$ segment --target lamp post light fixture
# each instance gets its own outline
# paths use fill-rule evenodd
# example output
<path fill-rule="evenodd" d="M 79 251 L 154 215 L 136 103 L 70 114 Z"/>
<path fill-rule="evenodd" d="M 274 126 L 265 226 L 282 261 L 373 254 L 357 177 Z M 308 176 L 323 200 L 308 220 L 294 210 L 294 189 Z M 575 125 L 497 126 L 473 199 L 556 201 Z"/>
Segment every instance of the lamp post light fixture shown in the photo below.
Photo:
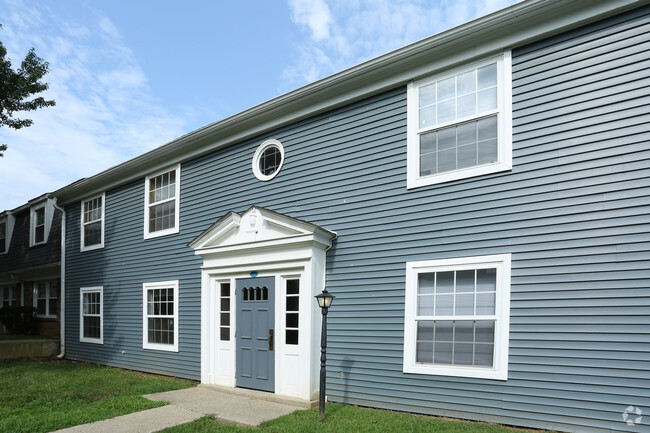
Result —
<path fill-rule="evenodd" d="M 325 398 L 326 376 L 326 357 L 327 335 L 327 314 L 330 307 L 335 296 L 329 294 L 327 290 L 325 288 L 322 293 L 315 296 L 322 313 L 321 345 L 321 353 L 319 399 L 319 418 L 323 419 L 325 415 Z"/>

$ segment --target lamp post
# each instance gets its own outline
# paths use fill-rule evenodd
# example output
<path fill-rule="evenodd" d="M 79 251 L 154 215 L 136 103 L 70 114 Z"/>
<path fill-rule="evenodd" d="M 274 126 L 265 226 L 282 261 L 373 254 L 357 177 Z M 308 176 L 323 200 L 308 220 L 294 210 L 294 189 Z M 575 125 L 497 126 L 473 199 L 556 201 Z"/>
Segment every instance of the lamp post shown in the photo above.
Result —
<path fill-rule="evenodd" d="M 322 293 L 315 296 L 322 313 L 321 345 L 321 353 L 319 399 L 319 418 L 323 419 L 325 415 L 325 398 L 326 376 L 326 357 L 327 335 L 327 314 L 330 307 L 335 296 L 329 294 L 327 290 L 324 288 Z"/>

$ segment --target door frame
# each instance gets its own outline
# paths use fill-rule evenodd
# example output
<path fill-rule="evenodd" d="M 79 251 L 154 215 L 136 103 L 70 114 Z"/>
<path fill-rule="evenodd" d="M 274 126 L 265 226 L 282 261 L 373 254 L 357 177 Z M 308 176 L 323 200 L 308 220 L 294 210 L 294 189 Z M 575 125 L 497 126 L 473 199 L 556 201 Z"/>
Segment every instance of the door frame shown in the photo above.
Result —
<path fill-rule="evenodd" d="M 236 319 L 235 302 L 230 302 L 230 339 L 222 342 L 219 338 L 219 283 L 229 283 L 231 300 L 235 299 L 234 292 L 237 278 L 247 278 L 255 274 L 259 277 L 275 276 L 276 297 L 275 302 L 275 374 L 275 394 L 312 402 L 318 398 L 319 381 L 320 330 L 321 314 L 314 297 L 324 289 L 326 254 L 337 234 L 312 224 L 254 206 L 241 214 L 228 213 L 188 245 L 204 260 L 201 269 L 201 383 L 235 387 L 236 352 L 235 347 Z M 290 345 L 285 343 L 285 300 L 287 279 L 299 279 L 299 340 L 297 345 Z"/>

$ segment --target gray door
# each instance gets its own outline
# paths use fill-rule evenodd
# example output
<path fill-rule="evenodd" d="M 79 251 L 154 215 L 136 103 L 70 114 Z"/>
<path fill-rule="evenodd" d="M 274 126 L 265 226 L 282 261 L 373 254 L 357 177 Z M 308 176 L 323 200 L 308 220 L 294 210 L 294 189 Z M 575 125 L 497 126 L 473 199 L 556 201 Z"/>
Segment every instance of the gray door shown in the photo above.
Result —
<path fill-rule="evenodd" d="M 274 392 L 274 386 L 274 297 L 274 277 L 254 278 L 238 279 L 236 283 L 236 306 L 237 310 L 236 329 L 236 386 Z"/>

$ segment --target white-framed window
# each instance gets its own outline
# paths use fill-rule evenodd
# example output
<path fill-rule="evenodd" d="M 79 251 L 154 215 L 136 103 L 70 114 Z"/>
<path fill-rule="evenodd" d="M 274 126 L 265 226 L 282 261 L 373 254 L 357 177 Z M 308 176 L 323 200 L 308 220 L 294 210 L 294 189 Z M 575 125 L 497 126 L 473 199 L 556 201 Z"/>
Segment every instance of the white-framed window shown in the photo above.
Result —
<path fill-rule="evenodd" d="M 177 279 L 173 281 L 153 282 L 143 284 L 143 348 L 148 349 L 171 351 L 178 352 L 178 292 L 179 284 Z"/>
<path fill-rule="evenodd" d="M 299 341 L 299 306 L 300 278 L 286 278 L 285 281 L 286 288 L 285 313 L 285 344 L 290 345 L 298 345 Z"/>
<path fill-rule="evenodd" d="M 105 193 L 101 195 L 82 201 L 81 210 L 81 231 L 80 235 L 81 241 L 81 251 L 85 251 L 104 247 Z"/>
<path fill-rule="evenodd" d="M 17 305 L 17 291 L 16 287 L 8 286 L 0 287 L 0 308 L 4 306 L 13 306 Z"/>
<path fill-rule="evenodd" d="M 8 235 L 7 233 L 8 229 L 7 219 L 3 218 L 1 219 L 0 220 L 0 254 L 5 253 L 7 252 L 8 248 L 8 241 L 7 243 Z"/>
<path fill-rule="evenodd" d="M 33 306 L 37 309 L 37 316 L 55 318 L 57 314 L 57 304 L 59 289 L 59 284 L 55 281 L 39 281 L 34 284 Z"/>
<path fill-rule="evenodd" d="M 219 341 L 230 341 L 231 337 L 231 284 L 227 281 L 217 283 L 219 288 L 219 293 L 220 305 L 219 309 L 220 319 L 219 324 L 220 332 Z"/>
<path fill-rule="evenodd" d="M 80 341 L 85 342 L 103 344 L 103 287 L 80 288 Z"/>
<path fill-rule="evenodd" d="M 179 232 L 179 214 L 180 184 L 180 164 L 175 167 L 146 177 L 145 182 L 145 205 L 144 238 L 151 238 Z"/>
<path fill-rule="evenodd" d="M 406 280 L 404 357 L 403 372 L 410 373 L 507 380 L 509 335 L 511 254 L 411 262 L 406 263 Z"/>
<path fill-rule="evenodd" d="M 284 149 L 282 145 L 278 140 L 271 139 L 263 142 L 257 149 L 252 160 L 252 169 L 255 176 L 262 181 L 268 181 L 272 179 L 278 174 L 282 167 L 284 160 Z"/>
<path fill-rule="evenodd" d="M 47 222 L 46 207 L 44 203 L 43 205 L 32 207 L 30 211 L 30 246 L 33 246 L 45 243 L 46 241 L 46 220 Z"/>
<path fill-rule="evenodd" d="M 512 101 L 511 52 L 506 50 L 502 55 L 409 83 L 407 91 L 407 187 L 412 188 L 512 169 Z"/>

